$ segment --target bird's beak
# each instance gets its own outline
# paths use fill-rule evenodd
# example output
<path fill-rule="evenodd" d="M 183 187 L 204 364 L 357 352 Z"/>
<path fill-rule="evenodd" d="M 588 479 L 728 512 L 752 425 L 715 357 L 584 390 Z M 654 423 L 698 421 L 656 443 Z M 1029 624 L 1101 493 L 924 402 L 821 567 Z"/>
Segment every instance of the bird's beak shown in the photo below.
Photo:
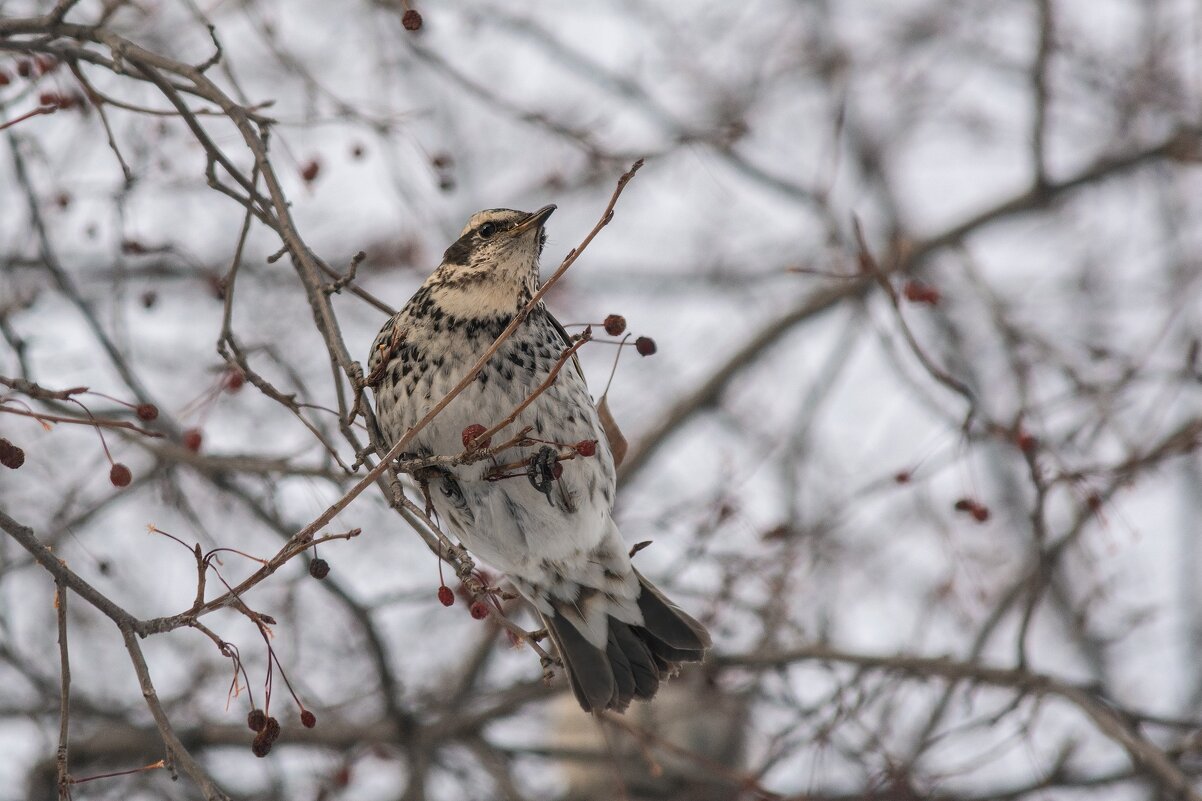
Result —
<path fill-rule="evenodd" d="M 549 204 L 534 212 L 510 229 L 508 233 L 512 235 L 517 235 L 525 231 L 536 227 L 541 228 L 557 207 L 555 204 Z"/>

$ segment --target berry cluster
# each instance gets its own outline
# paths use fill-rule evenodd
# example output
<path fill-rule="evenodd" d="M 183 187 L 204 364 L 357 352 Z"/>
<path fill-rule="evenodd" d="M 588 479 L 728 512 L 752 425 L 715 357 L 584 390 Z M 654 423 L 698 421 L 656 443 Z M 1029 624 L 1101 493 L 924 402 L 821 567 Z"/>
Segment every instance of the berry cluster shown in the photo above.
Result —
<path fill-rule="evenodd" d="M 36 95 L 40 107 L 34 114 L 51 113 L 60 109 L 86 108 L 87 102 L 86 97 L 77 90 L 67 92 L 56 90 L 43 90 Z M 58 69 L 60 63 L 51 56 L 40 54 L 33 57 L 19 60 L 15 65 L 16 78 L 35 82 Z M 14 83 L 14 76 L 7 70 L 0 66 L 0 88 Z"/>

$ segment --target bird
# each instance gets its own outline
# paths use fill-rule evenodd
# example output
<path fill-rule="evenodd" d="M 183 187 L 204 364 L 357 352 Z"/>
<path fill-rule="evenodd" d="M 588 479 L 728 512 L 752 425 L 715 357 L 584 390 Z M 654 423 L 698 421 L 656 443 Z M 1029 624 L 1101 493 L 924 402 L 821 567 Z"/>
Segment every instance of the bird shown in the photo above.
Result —
<path fill-rule="evenodd" d="M 704 626 L 680 608 L 635 569 L 614 518 L 616 472 L 613 455 L 575 354 L 556 376 L 493 440 L 500 444 L 529 427 L 527 436 L 512 448 L 480 461 L 430 467 L 420 476 L 438 524 L 453 533 L 473 556 L 499 569 L 536 612 L 555 647 L 576 699 L 586 712 L 624 711 L 634 699 L 648 700 L 685 663 L 703 661 L 712 639 Z M 439 264 L 401 310 L 380 329 L 369 358 L 378 428 L 387 446 L 395 444 L 461 380 L 539 290 L 539 260 L 546 242 L 545 224 L 557 206 L 549 204 L 532 213 L 489 208 L 472 215 Z M 502 421 L 544 384 L 573 341 L 540 300 L 469 385 L 414 437 L 403 458 L 449 457 L 464 452 L 470 426 L 490 427 Z M 500 467 L 525 463 L 523 470 L 497 474 Z"/>

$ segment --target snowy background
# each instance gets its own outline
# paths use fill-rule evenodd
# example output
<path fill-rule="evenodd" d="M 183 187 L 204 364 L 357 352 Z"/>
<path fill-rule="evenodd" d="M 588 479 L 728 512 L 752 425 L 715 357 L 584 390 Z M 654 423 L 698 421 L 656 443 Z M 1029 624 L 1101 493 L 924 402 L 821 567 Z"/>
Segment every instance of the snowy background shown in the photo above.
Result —
<path fill-rule="evenodd" d="M 354 286 L 399 309 L 476 209 L 557 205 L 544 258 L 548 271 L 591 229 L 629 163 L 647 157 L 608 225 L 547 299 L 564 324 L 596 323 L 615 312 L 659 347 L 646 359 L 624 347 L 608 399 L 631 444 L 618 505 L 627 542 L 654 540 L 636 564 L 715 631 L 715 656 L 653 715 L 631 712 L 628 725 L 594 722 L 564 702 L 563 678 L 544 688 L 537 656 L 457 605 L 439 605 L 437 558 L 373 487 L 337 515 L 325 532 L 364 532 L 318 549 L 332 571 L 319 583 L 296 558 L 245 599 L 275 620 L 271 648 L 318 725 L 306 731 L 277 675 L 272 707 L 285 732 L 268 759 L 252 756 L 244 696 L 229 699 L 231 664 L 202 633 L 185 628 L 142 641 L 157 691 L 183 744 L 230 797 L 291 799 L 696 798 L 757 798 L 1142 798 L 1200 781 L 1202 706 L 1202 529 L 1202 242 L 1197 225 L 1202 195 L 1202 16 L 1186 0 L 659 3 L 428 2 L 421 31 L 404 30 L 400 4 L 199 0 L 83 3 L 66 16 L 188 65 L 212 56 L 211 22 L 223 55 L 205 74 L 236 102 L 272 119 L 268 154 L 304 243 L 338 272 L 365 251 Z M 50 11 L 50 3 L 0 2 L 0 124 L 40 107 L 46 93 L 90 99 L 0 130 L 0 376 L 157 404 L 162 440 L 110 429 L 104 439 L 134 480 L 118 490 L 95 429 L 3 412 L 84 413 L 13 390 L 0 396 L 0 434 L 27 454 L 20 470 L 0 469 L 0 510 L 35 533 L 73 571 L 139 619 L 182 613 L 197 594 L 192 543 L 268 557 L 355 483 L 297 417 L 248 383 L 235 391 L 217 347 L 224 312 L 220 283 L 235 256 L 246 208 L 206 183 L 206 150 L 155 84 L 101 64 L 69 61 L 81 48 L 109 59 L 114 50 L 64 26 L 42 39 L 13 22 Z M 13 539 L 0 535 L 0 799 L 54 798 L 60 686 L 53 578 Z M 301 412 L 351 464 L 355 449 L 339 432 L 335 371 L 297 273 L 276 232 L 256 221 L 244 245 L 232 307 L 232 328 L 257 373 L 306 405 Z M 118 630 L 75 595 L 68 605 L 72 672 L 71 773 L 76 779 L 139 767 L 165 756 Z M 75 798 L 200 798 L 191 778 L 157 770 L 75 784 Z M 269 665 L 265 641 L 244 614 L 221 610 L 202 622 L 238 648 L 257 699 Z M 348 352 L 362 363 L 386 314 L 347 289 L 331 299 Z M 250 176 L 252 151 L 214 104 L 184 95 L 211 143 Z M 598 342 L 580 352 L 595 395 L 605 387 L 618 349 Z M 93 395 L 78 396 L 98 418 L 138 422 L 127 406 Z M 233 585 L 256 564 L 226 552 L 217 569 Z M 199 451 L 181 444 L 189 428 L 202 433 Z M 900 296 L 896 308 L 865 262 Z M 872 256 L 859 253 L 856 219 Z"/>

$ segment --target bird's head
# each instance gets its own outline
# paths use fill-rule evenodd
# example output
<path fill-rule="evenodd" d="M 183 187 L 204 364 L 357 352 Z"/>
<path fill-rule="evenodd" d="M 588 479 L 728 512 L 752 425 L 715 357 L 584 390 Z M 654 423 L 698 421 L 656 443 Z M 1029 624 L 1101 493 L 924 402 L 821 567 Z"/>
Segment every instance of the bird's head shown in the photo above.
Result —
<path fill-rule="evenodd" d="M 430 280 L 443 292 L 457 297 L 451 302 L 470 307 L 481 313 L 513 311 L 516 304 L 523 303 L 537 290 L 539 258 L 546 240 L 544 225 L 557 206 L 548 205 L 532 213 L 506 209 L 488 209 L 472 215 L 456 241 L 445 251 L 442 263 Z"/>

